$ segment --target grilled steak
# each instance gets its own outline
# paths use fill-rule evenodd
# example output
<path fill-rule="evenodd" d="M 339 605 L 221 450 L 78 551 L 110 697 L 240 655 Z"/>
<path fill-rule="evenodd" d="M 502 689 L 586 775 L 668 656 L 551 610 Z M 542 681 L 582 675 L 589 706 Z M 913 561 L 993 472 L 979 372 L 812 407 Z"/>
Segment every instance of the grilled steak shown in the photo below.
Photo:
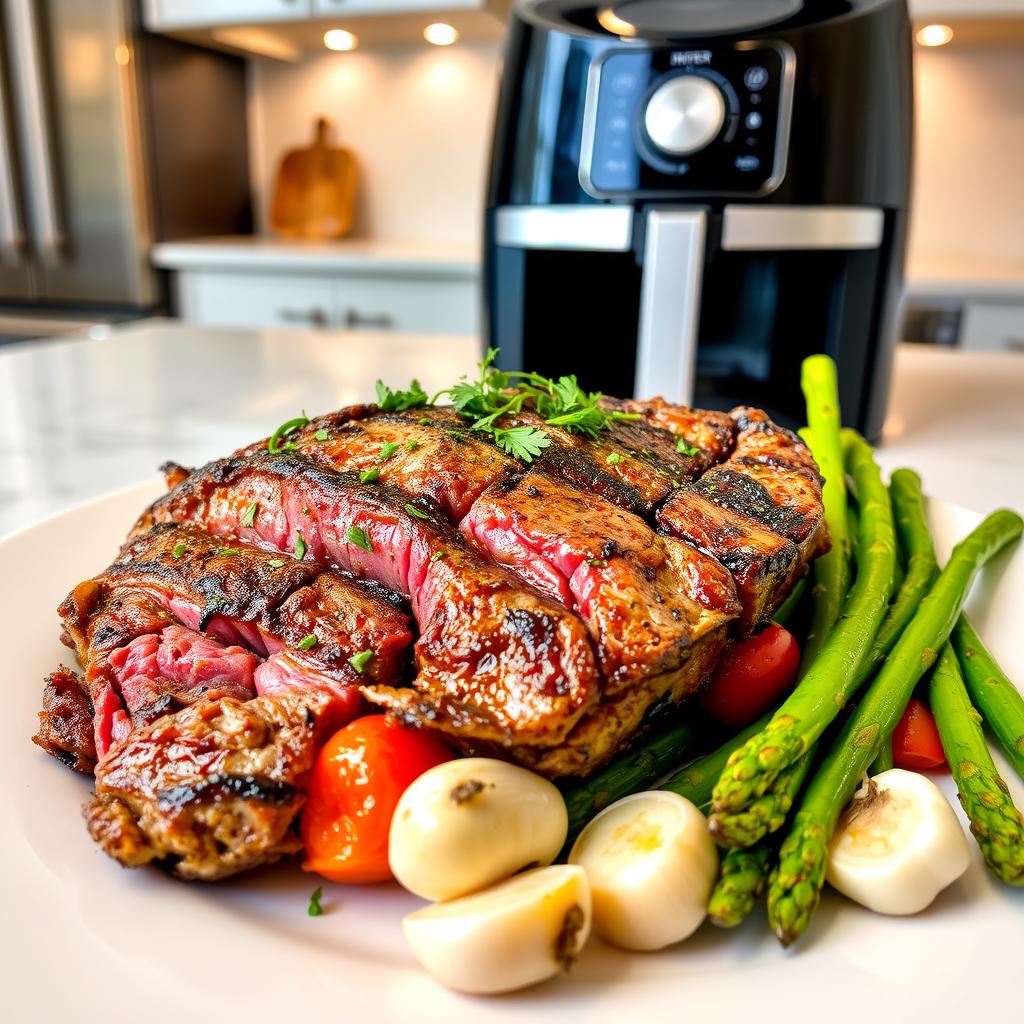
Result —
<path fill-rule="evenodd" d="M 137 730 L 96 767 L 96 794 L 83 811 L 90 834 L 108 854 L 130 868 L 157 861 L 185 879 L 215 880 L 299 851 L 302 844 L 293 826 L 305 799 L 304 786 L 319 744 L 326 736 L 325 716 L 332 699 L 322 694 L 306 693 L 238 701 L 231 698 L 203 702 Z"/>
<path fill-rule="evenodd" d="M 97 757 L 93 731 L 93 707 L 80 676 L 62 667 L 46 678 L 42 709 L 39 713 L 39 731 L 33 738 L 33 742 L 75 770 L 88 775 L 93 773 Z"/>
<path fill-rule="evenodd" d="M 311 560 L 340 567 L 409 596 L 420 633 L 415 649 L 417 674 L 412 689 L 398 689 L 387 680 L 368 680 L 364 691 L 371 699 L 470 742 L 481 740 L 499 744 L 558 744 L 599 695 L 600 683 L 586 631 L 579 619 L 467 545 L 430 501 L 381 484 L 360 484 L 358 475 L 321 468 L 301 453 L 273 456 L 265 453 L 219 461 L 191 474 L 184 483 L 156 503 L 142 520 L 141 529 L 153 521 L 192 522 L 215 534 L 232 537 L 273 550 L 290 550 L 300 535 Z M 250 527 L 241 524 L 241 511 L 255 503 L 259 507 Z"/>

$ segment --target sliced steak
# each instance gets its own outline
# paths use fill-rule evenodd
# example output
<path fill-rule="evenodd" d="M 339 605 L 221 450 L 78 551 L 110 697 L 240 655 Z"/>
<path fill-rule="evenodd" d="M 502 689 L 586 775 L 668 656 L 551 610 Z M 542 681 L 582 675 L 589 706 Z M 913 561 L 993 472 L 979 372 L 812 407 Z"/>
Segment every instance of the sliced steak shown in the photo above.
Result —
<path fill-rule="evenodd" d="M 688 659 L 693 645 L 706 637 L 718 637 L 710 646 L 724 645 L 727 624 L 739 611 L 730 576 L 718 563 L 676 539 L 658 536 L 643 521 L 604 499 L 582 491 L 535 469 L 518 478 L 492 486 L 475 504 L 461 526 L 462 532 L 496 561 L 580 614 L 593 636 L 609 697 L 644 683 L 663 691 L 673 687 L 677 674 L 688 680 L 684 689 L 694 689 L 704 677 L 693 675 Z"/>
<path fill-rule="evenodd" d="M 812 559 L 827 550 L 830 544 L 821 497 L 822 480 L 809 450 L 796 435 L 774 424 L 762 411 L 742 408 L 732 412 L 737 428 L 736 445 L 729 459 L 705 473 L 699 481 L 674 493 L 657 513 L 658 525 L 718 559 L 733 572 L 744 608 L 740 626 L 742 634 L 750 632 L 773 613 Z"/>
<path fill-rule="evenodd" d="M 291 550 L 299 536 L 311 561 L 336 565 L 408 596 L 421 633 L 415 647 L 417 674 L 412 690 L 400 690 L 386 680 L 369 679 L 364 691 L 372 701 L 397 710 L 414 700 L 421 719 L 456 736 L 481 737 L 500 744 L 557 744 L 599 695 L 600 681 L 585 628 L 578 618 L 470 548 L 430 502 L 382 484 L 360 484 L 358 475 L 320 467 L 300 452 L 274 456 L 264 453 L 224 460 L 193 472 L 183 484 L 157 502 L 143 520 L 193 522 L 218 535 L 235 537 L 270 550 Z M 256 505 L 250 525 L 243 525 L 244 511 Z"/>
<path fill-rule="evenodd" d="M 97 755 L 93 731 L 93 706 L 80 676 L 62 667 L 47 677 L 44 688 L 42 709 L 39 713 L 39 732 L 31 739 L 39 746 L 76 771 L 91 775 L 95 767 Z"/>
<path fill-rule="evenodd" d="M 326 736 L 325 717 L 331 698 L 309 693 L 239 701 L 229 698 L 197 704 L 141 728 L 96 767 L 96 793 L 83 812 L 91 836 L 108 854 L 129 868 L 157 861 L 184 879 L 216 880 L 299 851 L 302 845 L 294 826 L 305 799 L 304 787 L 320 743 Z"/>

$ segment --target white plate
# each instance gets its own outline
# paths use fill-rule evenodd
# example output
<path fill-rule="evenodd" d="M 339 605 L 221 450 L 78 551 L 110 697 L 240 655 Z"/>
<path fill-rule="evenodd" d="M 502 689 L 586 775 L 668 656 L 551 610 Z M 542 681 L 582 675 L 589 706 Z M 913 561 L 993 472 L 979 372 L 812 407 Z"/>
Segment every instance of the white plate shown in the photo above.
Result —
<path fill-rule="evenodd" d="M 592 942 L 570 976 L 518 995 L 487 999 L 457 996 L 439 987 L 415 966 L 400 935 L 400 917 L 419 902 L 392 885 L 358 888 L 325 884 L 324 917 L 307 917 L 307 898 L 318 882 L 291 863 L 216 885 L 182 884 L 154 870 L 123 871 L 91 844 L 78 813 L 89 784 L 31 744 L 43 677 L 71 654 L 59 644 L 55 608 L 73 584 L 107 565 L 139 510 L 158 491 L 155 483 L 115 494 L 40 524 L 0 543 L 0 618 L 4 631 L 4 703 L 0 760 L 6 795 L 0 827 L 3 886 L 0 995 L 6 1020 L 126 1022 L 253 1019 L 295 1022 L 384 1020 L 505 1021 L 514 1019 L 629 1023 L 636 1018 L 694 1021 L 772 1020 L 838 1022 L 1009 1019 L 1019 1005 L 1020 963 L 1024 934 L 1024 892 L 1001 886 L 985 871 L 974 843 L 972 869 L 920 917 L 881 918 L 829 893 L 802 943 L 784 953 L 766 930 L 762 912 L 731 933 L 706 925 L 688 943 L 660 954 L 631 956 Z M 1020 608 L 1024 607 L 1024 555 L 1018 552 L 987 569 L 969 604 L 980 630 L 1013 679 L 1024 679 Z M 931 512 L 941 556 L 978 521 L 974 513 L 935 504 Z M 1024 807 L 1024 789 L 1015 778 L 1009 782 Z"/>

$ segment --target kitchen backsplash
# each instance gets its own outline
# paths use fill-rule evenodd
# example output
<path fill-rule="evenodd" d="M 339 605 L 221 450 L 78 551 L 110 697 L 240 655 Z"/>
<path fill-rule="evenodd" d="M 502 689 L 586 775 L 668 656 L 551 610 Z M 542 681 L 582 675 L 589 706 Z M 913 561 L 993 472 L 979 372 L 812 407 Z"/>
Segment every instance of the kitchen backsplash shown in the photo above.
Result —
<path fill-rule="evenodd" d="M 443 49 L 419 48 L 318 55 L 295 65 L 259 59 L 252 62 L 250 135 L 262 217 L 278 160 L 286 148 L 308 143 L 315 118 L 324 114 L 336 124 L 336 141 L 351 146 L 359 156 L 363 177 L 355 234 L 389 240 L 474 242 L 478 239 L 500 57 L 498 45 L 481 43 Z M 1024 117 L 1019 100 L 1024 93 L 1024 48 L 1018 45 L 917 50 L 918 131 L 915 204 L 911 236 L 911 268 L 1024 265 L 1024 193 L 1020 185 L 1024 156 Z"/>

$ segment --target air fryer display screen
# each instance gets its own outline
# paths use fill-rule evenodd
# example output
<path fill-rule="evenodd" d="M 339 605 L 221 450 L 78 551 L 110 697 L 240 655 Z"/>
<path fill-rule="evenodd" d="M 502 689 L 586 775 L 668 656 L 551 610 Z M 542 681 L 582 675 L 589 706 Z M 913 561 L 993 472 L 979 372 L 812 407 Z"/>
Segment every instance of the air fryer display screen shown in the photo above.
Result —
<path fill-rule="evenodd" d="M 789 50 L 770 43 L 741 43 L 727 46 L 613 50 L 595 63 L 589 86 L 580 169 L 580 181 L 585 190 L 598 198 L 673 195 L 709 192 L 720 194 L 766 194 L 782 179 L 788 121 Z"/>

